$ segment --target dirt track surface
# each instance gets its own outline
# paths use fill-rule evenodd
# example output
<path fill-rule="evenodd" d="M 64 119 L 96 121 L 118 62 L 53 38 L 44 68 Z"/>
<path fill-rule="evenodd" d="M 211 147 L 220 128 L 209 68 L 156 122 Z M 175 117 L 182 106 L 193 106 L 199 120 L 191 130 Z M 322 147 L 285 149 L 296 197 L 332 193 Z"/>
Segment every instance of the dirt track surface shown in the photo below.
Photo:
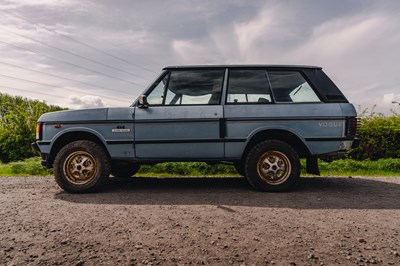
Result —
<path fill-rule="evenodd" d="M 297 190 L 289 193 L 264 193 L 252 191 L 245 180 L 237 178 L 217 179 L 192 179 L 174 178 L 158 180 L 149 178 L 113 179 L 101 193 L 79 195 L 67 194 L 57 187 L 53 179 L 46 177 L 0 177 L 0 265 L 195 265 L 199 264 L 220 265 L 400 265 L 400 178 L 371 179 L 353 178 L 302 178 Z"/>

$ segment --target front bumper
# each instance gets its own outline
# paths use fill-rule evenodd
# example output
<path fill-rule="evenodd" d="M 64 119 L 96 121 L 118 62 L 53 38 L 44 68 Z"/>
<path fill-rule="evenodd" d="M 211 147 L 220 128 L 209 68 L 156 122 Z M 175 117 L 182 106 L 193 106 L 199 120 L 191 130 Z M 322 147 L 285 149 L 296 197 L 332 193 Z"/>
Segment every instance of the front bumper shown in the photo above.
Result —
<path fill-rule="evenodd" d="M 50 168 L 52 167 L 49 161 L 49 157 L 47 153 L 42 153 L 39 148 L 39 145 L 35 142 L 30 144 L 32 145 L 31 146 L 34 151 L 40 154 L 42 159 L 41 162 L 42 166 L 47 167 L 45 168 Z"/>
<path fill-rule="evenodd" d="M 40 153 L 40 151 L 39 147 L 36 142 L 32 142 L 34 143 L 31 143 L 31 146 L 34 151 L 38 153 Z"/>

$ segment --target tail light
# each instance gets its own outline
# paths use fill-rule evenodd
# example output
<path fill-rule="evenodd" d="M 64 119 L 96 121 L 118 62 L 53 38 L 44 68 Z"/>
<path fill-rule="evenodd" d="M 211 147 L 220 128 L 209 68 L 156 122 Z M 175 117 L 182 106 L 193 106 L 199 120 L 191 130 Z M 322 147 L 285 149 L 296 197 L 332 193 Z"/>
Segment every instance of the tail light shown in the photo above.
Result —
<path fill-rule="evenodd" d="M 42 138 L 42 124 L 40 123 L 39 122 L 36 126 L 36 140 L 41 140 Z"/>
<path fill-rule="evenodd" d="M 347 137 L 354 138 L 356 136 L 357 130 L 359 126 L 360 120 L 356 117 L 349 117 L 347 118 L 346 129 L 346 135 Z"/>

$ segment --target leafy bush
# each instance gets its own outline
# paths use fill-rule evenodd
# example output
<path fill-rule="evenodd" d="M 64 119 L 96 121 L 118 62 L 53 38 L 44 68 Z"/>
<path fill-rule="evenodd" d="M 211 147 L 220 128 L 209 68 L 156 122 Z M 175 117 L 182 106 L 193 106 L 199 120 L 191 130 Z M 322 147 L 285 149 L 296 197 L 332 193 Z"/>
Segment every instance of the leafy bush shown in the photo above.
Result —
<path fill-rule="evenodd" d="M 358 133 L 358 137 L 362 140 L 359 148 L 353 150 L 350 157 L 359 160 L 369 159 L 374 160 L 382 158 L 400 158 L 400 115 L 395 114 L 389 117 L 379 116 L 370 116 L 362 119 Z"/>
<path fill-rule="evenodd" d="M 11 96 L 0 93 L 0 162 L 7 162 L 20 160 L 34 156 L 35 154 L 32 150 L 30 145 L 35 139 L 35 131 L 37 119 L 44 113 L 47 112 L 62 110 L 63 109 L 57 106 L 47 105 L 46 103 L 35 100 L 29 100 L 25 98 Z"/>

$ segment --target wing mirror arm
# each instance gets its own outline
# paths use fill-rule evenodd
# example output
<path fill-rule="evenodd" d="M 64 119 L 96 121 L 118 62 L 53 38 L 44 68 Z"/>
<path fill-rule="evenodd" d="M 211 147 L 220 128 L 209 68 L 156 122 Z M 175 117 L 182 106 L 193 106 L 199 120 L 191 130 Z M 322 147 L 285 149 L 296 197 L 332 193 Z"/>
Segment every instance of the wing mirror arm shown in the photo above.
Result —
<path fill-rule="evenodd" d="M 147 96 L 145 95 L 140 95 L 139 97 L 138 104 L 138 108 L 148 108 L 149 105 L 147 100 Z"/>

